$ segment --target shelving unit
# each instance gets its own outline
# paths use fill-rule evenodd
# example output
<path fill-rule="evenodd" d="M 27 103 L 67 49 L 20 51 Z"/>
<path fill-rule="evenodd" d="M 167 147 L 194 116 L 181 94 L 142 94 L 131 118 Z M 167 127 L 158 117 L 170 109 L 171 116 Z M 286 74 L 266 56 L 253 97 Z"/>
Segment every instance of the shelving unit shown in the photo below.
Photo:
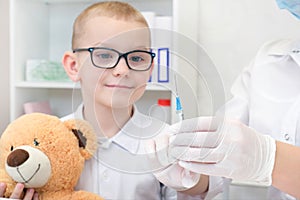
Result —
<path fill-rule="evenodd" d="M 72 112 L 81 101 L 80 86 L 70 82 L 46 82 L 26 81 L 25 75 L 26 71 L 25 65 L 28 59 L 42 59 L 54 61 L 60 61 L 64 51 L 71 49 L 71 44 L 72 24 L 77 15 L 85 8 L 96 1 L 91 0 L 10 0 L 10 34 L 11 38 L 10 45 L 10 75 L 10 93 L 11 97 L 10 112 L 10 118 L 13 120 L 23 114 L 23 104 L 32 101 L 49 101 L 54 114 L 58 116 L 63 116 Z M 128 0 L 128 2 L 142 11 L 153 11 L 159 15 L 172 15 L 172 0 L 154 0 L 150 2 L 146 0 L 132 1 L 134 0 Z M 147 111 L 147 107 L 156 104 L 157 98 L 172 98 L 171 91 L 166 87 L 153 84 L 148 84 L 146 92 L 146 98 L 143 97 L 138 104 L 141 109 Z"/>

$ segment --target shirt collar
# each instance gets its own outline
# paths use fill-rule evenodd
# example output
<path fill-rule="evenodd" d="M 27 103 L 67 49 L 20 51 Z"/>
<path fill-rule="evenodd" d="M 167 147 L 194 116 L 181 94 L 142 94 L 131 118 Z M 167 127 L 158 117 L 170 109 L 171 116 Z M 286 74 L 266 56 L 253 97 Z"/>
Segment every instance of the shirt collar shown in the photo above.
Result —
<path fill-rule="evenodd" d="M 99 147 L 104 148 L 108 148 L 113 143 L 126 150 L 133 154 L 137 154 L 140 150 L 141 151 L 145 150 L 141 146 L 142 141 L 147 139 L 152 138 L 160 132 L 167 124 L 151 117 L 144 115 L 138 111 L 137 107 L 134 105 L 133 109 L 134 109 L 133 115 L 125 125 L 116 135 L 111 138 L 102 137 L 98 137 L 98 141 Z M 83 114 L 84 105 L 80 104 L 74 114 L 74 117 L 78 119 L 84 119 Z"/>
<path fill-rule="evenodd" d="M 83 111 L 84 111 L 83 108 L 84 110 L 83 103 L 81 103 L 77 108 L 77 109 L 74 113 L 74 118 L 76 119 L 80 119 L 84 120 Z"/>
<path fill-rule="evenodd" d="M 282 40 L 275 45 L 271 46 L 270 50 L 268 51 L 268 55 L 275 56 L 290 56 L 300 67 L 300 40 Z"/>
<path fill-rule="evenodd" d="M 271 46 L 270 50 L 268 52 L 269 55 L 273 55 L 282 56 L 290 54 L 300 54 L 300 40 L 282 40 L 278 42 L 277 41 L 276 45 Z"/>

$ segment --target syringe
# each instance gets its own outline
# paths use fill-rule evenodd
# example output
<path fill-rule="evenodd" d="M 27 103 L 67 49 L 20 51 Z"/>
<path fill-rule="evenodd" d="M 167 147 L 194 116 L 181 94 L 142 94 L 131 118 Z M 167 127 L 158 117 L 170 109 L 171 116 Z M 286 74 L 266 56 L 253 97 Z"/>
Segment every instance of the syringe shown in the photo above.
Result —
<path fill-rule="evenodd" d="M 179 95 L 178 95 L 177 80 L 176 75 L 174 75 L 175 88 L 176 100 L 176 113 L 178 116 L 179 117 L 179 121 L 180 121 L 184 120 L 184 116 L 182 107 Z"/>
<path fill-rule="evenodd" d="M 183 110 L 181 104 L 180 99 L 177 93 L 176 96 L 176 114 L 178 115 L 179 121 L 182 121 L 184 118 Z"/>
<path fill-rule="evenodd" d="M 176 97 L 176 113 L 178 116 L 179 121 L 180 121 L 184 120 L 184 116 L 182 107 L 179 95 L 178 96 L 177 79 L 175 74 L 174 76 L 175 87 Z M 196 184 L 195 183 L 191 174 L 189 170 L 188 169 L 184 169 L 182 176 L 182 182 L 183 186 L 189 188 Z"/>

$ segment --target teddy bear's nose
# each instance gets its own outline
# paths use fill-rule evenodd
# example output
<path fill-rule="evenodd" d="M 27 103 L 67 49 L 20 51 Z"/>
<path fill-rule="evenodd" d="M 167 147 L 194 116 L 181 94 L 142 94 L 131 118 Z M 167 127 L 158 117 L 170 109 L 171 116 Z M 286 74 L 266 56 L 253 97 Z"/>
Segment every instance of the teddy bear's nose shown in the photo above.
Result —
<path fill-rule="evenodd" d="M 11 152 L 7 158 L 7 165 L 11 167 L 16 167 L 22 165 L 29 157 L 29 153 L 26 151 L 21 149 L 17 149 L 12 152 Z"/>

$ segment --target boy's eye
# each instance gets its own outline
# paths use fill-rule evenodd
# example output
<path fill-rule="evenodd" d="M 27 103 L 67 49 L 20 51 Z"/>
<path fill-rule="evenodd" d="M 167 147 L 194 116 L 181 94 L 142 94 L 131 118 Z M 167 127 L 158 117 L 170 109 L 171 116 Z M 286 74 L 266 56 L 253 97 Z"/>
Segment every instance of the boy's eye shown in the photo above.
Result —
<path fill-rule="evenodd" d="M 97 57 L 101 59 L 108 59 L 112 58 L 112 55 L 107 53 L 108 54 L 103 54 L 105 53 L 102 54 L 98 54 Z"/>
<path fill-rule="evenodd" d="M 14 147 L 12 145 L 10 148 L 10 151 L 13 151 L 14 149 Z"/>
<path fill-rule="evenodd" d="M 34 144 L 35 146 L 39 146 L 40 143 L 38 142 L 36 138 L 34 140 Z"/>
<path fill-rule="evenodd" d="M 131 59 L 130 60 L 134 62 L 142 62 L 144 59 L 142 57 L 138 56 L 133 56 L 129 58 Z"/>
<path fill-rule="evenodd" d="M 110 58 L 113 57 L 109 54 L 101 54 L 101 58 L 108 59 L 106 58 Z"/>

